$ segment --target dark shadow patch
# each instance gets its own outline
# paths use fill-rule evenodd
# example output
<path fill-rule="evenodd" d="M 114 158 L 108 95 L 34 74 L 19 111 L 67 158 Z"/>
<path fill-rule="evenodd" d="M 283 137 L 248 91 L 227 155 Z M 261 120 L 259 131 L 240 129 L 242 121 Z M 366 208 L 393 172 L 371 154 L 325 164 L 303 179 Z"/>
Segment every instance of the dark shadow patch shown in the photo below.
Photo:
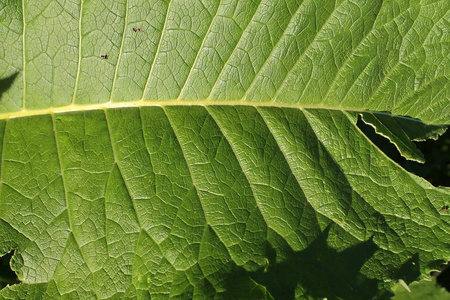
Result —
<path fill-rule="evenodd" d="M 17 274 L 11 269 L 10 264 L 12 258 L 14 253 L 14 251 L 12 251 L 2 257 L 0 257 L 0 289 L 4 288 L 7 285 L 11 285 L 20 283 L 20 282 L 17 277 Z"/>
<path fill-rule="evenodd" d="M 326 242 L 330 226 L 325 229 L 322 235 L 315 240 L 304 250 L 296 252 L 291 250 L 290 247 L 284 247 L 283 256 L 285 257 L 281 262 L 277 262 L 277 250 L 268 243 L 266 245 L 266 257 L 269 264 L 253 272 L 247 272 L 239 266 L 228 278 L 226 285 L 226 290 L 232 290 L 249 288 L 249 286 L 239 286 L 238 283 L 249 282 L 243 279 L 247 276 L 260 287 L 264 287 L 274 299 L 294 299 L 301 295 L 314 298 L 341 299 L 369 299 L 380 297 L 379 282 L 360 273 L 361 268 L 367 260 L 371 258 L 378 249 L 377 245 L 370 239 L 350 247 L 340 252 L 329 247 Z"/>
<path fill-rule="evenodd" d="M 419 260 L 419 256 L 418 254 L 414 254 L 413 256 L 404 263 L 402 265 L 395 273 L 394 276 L 395 279 L 402 279 L 408 284 L 412 283 L 411 282 L 419 280 L 420 275 Z"/>
<path fill-rule="evenodd" d="M 425 164 L 421 164 L 410 161 L 405 161 L 402 166 L 407 170 L 415 174 L 424 178 L 435 186 L 445 186 L 450 187 L 450 130 L 448 130 L 437 140 L 429 140 L 421 142 L 415 142 L 420 151 L 424 154 L 426 160 Z"/>
<path fill-rule="evenodd" d="M 444 288 L 449 292 L 450 292 L 450 262 L 449 262 L 445 264 L 441 264 L 440 269 L 439 271 L 433 271 L 429 274 L 431 275 L 437 278 L 436 279 L 437 284 Z"/>
<path fill-rule="evenodd" d="M 446 266 L 444 270 L 437 276 L 437 283 L 441 286 L 445 288 L 449 293 L 450 291 L 450 267 L 448 266 Z"/>
<path fill-rule="evenodd" d="M 227 291 L 234 291 L 238 296 L 240 292 L 249 296 L 249 291 L 259 289 L 258 297 L 245 297 L 249 299 L 264 299 L 272 297 L 276 299 L 344 299 L 390 299 L 393 295 L 389 282 L 384 281 L 389 278 L 393 282 L 402 279 L 408 284 L 419 279 L 421 275 L 419 253 L 414 254 L 402 264 L 392 269 L 388 278 L 378 279 L 369 277 L 361 273 L 361 268 L 381 249 L 373 242 L 372 238 L 366 241 L 355 244 L 342 251 L 338 251 L 330 247 L 327 242 L 329 232 L 332 224 L 323 231 L 322 235 L 317 238 L 304 250 L 295 252 L 285 244 L 275 248 L 267 241 L 266 246 L 266 257 L 269 263 L 253 272 L 245 271 L 243 267 L 236 266 L 230 274 L 223 274 L 226 282 L 225 287 Z M 267 289 L 267 294 L 260 293 Z M 386 270 L 391 268 L 388 265 Z"/>
<path fill-rule="evenodd" d="M 0 79 L 0 102 L 2 99 L 2 97 L 5 92 L 11 87 L 14 81 L 18 75 L 19 73 L 17 72 L 7 77 Z"/>
<path fill-rule="evenodd" d="M 276 253 L 274 249 L 269 246 L 268 251 L 269 266 L 266 271 L 260 270 L 250 275 L 256 281 L 266 286 L 275 299 L 296 299 L 296 287 L 301 286 L 304 294 L 317 298 L 337 299 L 337 297 L 345 299 L 372 299 L 378 292 L 377 281 L 360 274 L 360 270 L 364 263 L 379 249 L 371 239 L 348 248 L 342 252 L 338 252 L 328 246 L 326 242 L 330 226 L 325 229 L 322 235 L 311 243 L 309 247 L 302 251 L 297 252 L 293 251 L 286 253 L 287 259 L 279 264 L 275 262 Z"/>

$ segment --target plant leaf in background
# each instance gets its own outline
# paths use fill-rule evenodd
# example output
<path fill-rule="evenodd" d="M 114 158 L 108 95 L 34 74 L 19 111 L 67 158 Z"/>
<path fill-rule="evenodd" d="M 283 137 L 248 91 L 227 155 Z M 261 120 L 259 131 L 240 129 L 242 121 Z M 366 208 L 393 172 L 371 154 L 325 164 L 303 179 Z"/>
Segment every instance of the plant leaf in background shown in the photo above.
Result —
<path fill-rule="evenodd" d="M 417 120 L 409 118 L 403 118 L 380 114 L 376 115 L 373 113 L 362 113 L 362 120 L 368 124 L 374 127 L 377 133 L 389 139 L 396 147 L 403 157 L 409 160 L 425 163 L 425 159 L 423 155 L 413 142 L 415 139 L 423 140 L 435 138 L 436 139 L 447 130 L 445 126 L 439 126 L 427 125 Z"/>
<path fill-rule="evenodd" d="M 435 280 L 431 281 L 422 280 L 418 282 L 413 282 L 410 286 L 406 286 L 406 284 L 398 284 L 395 288 L 395 296 L 391 299 L 395 300 L 422 299 L 427 299 L 434 300 L 432 299 L 441 300 L 450 299 L 450 294 L 443 288 L 437 285 Z"/>
<path fill-rule="evenodd" d="M 385 298 L 392 295 L 392 286 L 401 279 L 407 283 L 429 277 L 428 272 L 450 258 L 449 241 L 449 213 L 441 208 L 449 203 L 450 189 L 435 188 L 425 180 L 407 172 L 387 157 L 355 126 L 358 113 L 366 112 L 378 120 L 388 110 L 400 128 L 381 120 L 395 143 L 408 150 L 412 139 L 443 133 L 435 128 L 450 124 L 449 48 L 450 1 L 370 1 L 289 0 L 289 1 L 4 1 L 0 3 L 0 70 L 2 79 L 20 71 L 10 88 L 3 93 L 0 105 L 1 190 L 0 190 L 0 254 L 16 249 L 12 265 L 22 283 L 0 291 L 0 298 L 217 298 L 274 299 L 302 298 L 355 299 Z M 423 129 L 395 131 L 402 127 L 399 115 L 424 121 Z M 411 156 L 420 156 L 414 149 Z"/>

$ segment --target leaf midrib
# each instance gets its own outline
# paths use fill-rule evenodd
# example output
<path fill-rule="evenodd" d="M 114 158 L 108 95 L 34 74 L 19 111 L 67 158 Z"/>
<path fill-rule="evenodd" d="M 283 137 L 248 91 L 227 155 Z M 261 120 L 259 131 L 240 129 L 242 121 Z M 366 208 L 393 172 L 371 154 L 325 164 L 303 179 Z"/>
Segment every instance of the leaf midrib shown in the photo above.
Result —
<path fill-rule="evenodd" d="M 126 108 L 155 107 L 186 106 L 235 106 L 258 107 L 291 108 L 300 109 L 319 109 L 334 110 L 352 112 L 369 112 L 381 114 L 391 114 L 384 112 L 373 112 L 366 109 L 347 107 L 337 107 L 317 104 L 313 105 L 297 103 L 284 103 L 272 101 L 264 101 L 226 100 L 191 100 L 190 101 L 178 100 L 146 101 L 139 100 L 135 101 L 107 102 L 92 104 L 72 104 L 65 106 L 44 108 L 42 109 L 22 109 L 17 111 L 0 113 L 0 120 L 29 117 L 34 116 L 45 115 L 62 114 L 74 112 L 80 112 L 98 110 Z M 411 119 L 408 117 L 402 117 L 405 118 Z"/>

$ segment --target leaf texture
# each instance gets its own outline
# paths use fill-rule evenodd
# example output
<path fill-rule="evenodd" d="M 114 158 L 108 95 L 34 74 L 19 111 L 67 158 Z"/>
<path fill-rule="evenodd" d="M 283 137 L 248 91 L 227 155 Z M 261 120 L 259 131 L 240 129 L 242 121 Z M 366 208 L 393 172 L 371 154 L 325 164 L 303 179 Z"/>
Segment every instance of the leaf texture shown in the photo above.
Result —
<path fill-rule="evenodd" d="M 0 254 L 16 248 L 13 265 L 23 283 L 1 290 L 0 298 L 201 298 L 288 299 L 304 297 L 356 299 L 387 298 L 399 278 L 409 282 L 427 276 L 428 271 L 449 258 L 449 213 L 440 209 L 449 203 L 450 189 L 437 188 L 400 168 L 366 138 L 356 126 L 355 114 L 368 111 L 376 117 L 381 110 L 421 119 L 435 129 L 405 130 L 404 143 L 440 131 L 439 125 L 450 124 L 449 53 L 450 1 L 330 1 L 326 0 L 246 1 L 49 1 L 0 2 L 0 70 L 5 78 L 20 71 L 9 89 L 1 92 L 0 115 L 1 164 L 0 211 Z"/>
<path fill-rule="evenodd" d="M 38 3 L 13 1 L 2 3 L 0 72 L 5 76 L 22 71 L 14 86 L 5 96 L 0 106 L 5 117 L 28 115 L 23 110 L 40 110 L 40 114 L 56 111 L 86 110 L 81 105 L 102 103 L 120 106 L 164 105 L 186 103 L 208 104 L 253 105 L 304 107 L 352 110 L 390 111 L 396 115 L 407 115 L 433 124 L 448 124 L 450 112 L 448 77 L 449 68 L 448 25 L 450 4 L 446 1 L 347 1 L 310 0 L 268 1 L 156 1 L 152 2 L 124 0 L 111 3 L 80 0 L 68 3 L 46 0 Z"/>

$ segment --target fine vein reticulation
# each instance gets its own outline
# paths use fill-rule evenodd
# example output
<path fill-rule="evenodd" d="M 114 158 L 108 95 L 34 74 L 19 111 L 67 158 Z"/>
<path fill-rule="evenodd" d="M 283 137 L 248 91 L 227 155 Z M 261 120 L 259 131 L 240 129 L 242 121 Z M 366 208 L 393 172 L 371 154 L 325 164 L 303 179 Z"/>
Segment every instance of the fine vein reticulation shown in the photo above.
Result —
<path fill-rule="evenodd" d="M 111 3 L 96 1 L 21 1 L 0 2 L 0 73 L 2 78 L 19 72 L 11 86 L 1 91 L 0 108 L 0 255 L 16 248 L 12 265 L 23 283 L 1 290 L 0 299 L 33 298 L 197 298 L 292 299 L 297 297 L 359 299 L 388 298 L 393 284 L 400 279 L 410 282 L 428 276 L 428 272 L 449 258 L 450 215 L 441 209 L 450 200 L 450 190 L 431 186 L 428 182 L 403 170 L 367 139 L 356 126 L 357 114 L 367 112 L 363 119 L 391 138 L 400 150 L 417 160 L 422 159 L 411 145 L 411 140 L 437 135 L 450 123 L 449 48 L 450 1 L 371 1 L 329 0 L 241 1 L 122 0 Z M 423 120 L 431 129 L 421 135 L 419 128 L 427 127 L 414 118 Z M 418 125 L 408 131 L 404 124 Z"/>
<path fill-rule="evenodd" d="M 353 110 L 389 111 L 397 115 L 408 115 L 433 124 L 449 124 L 450 106 L 448 91 L 448 50 L 445 46 L 449 15 L 449 4 L 444 1 L 435 1 L 426 5 L 418 1 L 364 1 L 356 3 L 346 0 L 334 2 L 325 0 L 251 1 L 223 3 L 219 1 L 186 3 L 182 1 L 159 1 L 151 5 L 143 1 L 132 2 L 120 1 L 109 7 L 105 4 L 80 1 L 67 6 L 53 1 L 44 1 L 39 4 L 19 3 L 3 4 L 4 20 L 2 30 L 3 51 L 9 54 L 0 58 L 6 74 L 22 69 L 22 88 L 18 84 L 3 99 L 0 110 L 7 114 L 17 112 L 19 116 L 26 115 L 25 111 L 50 108 L 59 111 L 70 111 L 74 105 L 95 105 L 106 103 L 134 106 L 136 102 L 185 101 L 208 105 L 215 101 L 242 101 L 250 105 L 282 105 Z"/>

